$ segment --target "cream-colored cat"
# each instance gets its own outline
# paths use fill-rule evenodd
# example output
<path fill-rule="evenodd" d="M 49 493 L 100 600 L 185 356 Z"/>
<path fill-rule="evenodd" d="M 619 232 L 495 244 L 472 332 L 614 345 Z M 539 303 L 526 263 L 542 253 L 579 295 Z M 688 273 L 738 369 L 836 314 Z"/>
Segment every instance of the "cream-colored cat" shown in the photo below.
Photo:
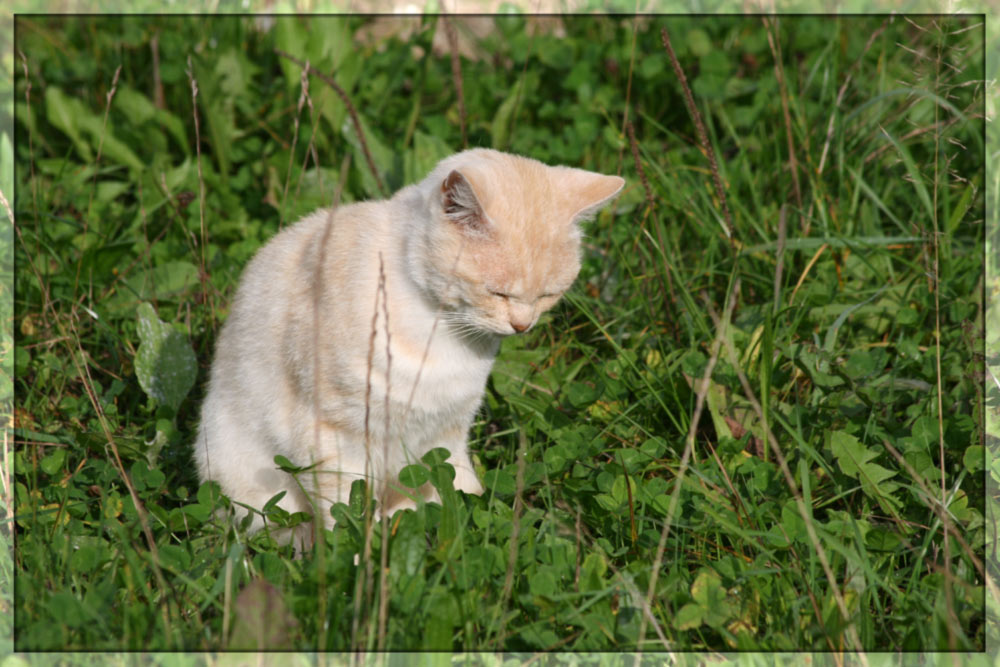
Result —
<path fill-rule="evenodd" d="M 216 480 L 231 499 L 258 508 L 281 491 L 287 492 L 279 505 L 290 511 L 312 511 L 312 504 L 293 479 L 273 462 L 280 453 L 298 466 L 316 466 L 298 477 L 330 526 L 329 504 L 346 500 L 353 480 L 367 477 L 384 515 L 416 504 L 397 478 L 399 471 L 435 447 L 446 447 L 456 472 L 454 488 L 479 495 L 483 490 L 470 462 L 466 440 L 502 336 L 525 331 L 568 290 L 579 270 L 580 220 L 594 213 L 622 189 L 624 179 L 566 167 L 550 167 L 531 159 L 478 148 L 443 159 L 424 181 L 404 188 L 388 201 L 362 203 L 316 212 L 278 234 L 248 265 L 218 343 L 195 449 L 201 480 Z M 384 268 L 384 294 L 387 299 L 389 350 L 387 355 L 384 306 L 379 295 L 380 265 Z M 417 492 L 428 500 L 440 500 L 429 485 Z M 373 317 L 377 319 L 372 347 Z"/>

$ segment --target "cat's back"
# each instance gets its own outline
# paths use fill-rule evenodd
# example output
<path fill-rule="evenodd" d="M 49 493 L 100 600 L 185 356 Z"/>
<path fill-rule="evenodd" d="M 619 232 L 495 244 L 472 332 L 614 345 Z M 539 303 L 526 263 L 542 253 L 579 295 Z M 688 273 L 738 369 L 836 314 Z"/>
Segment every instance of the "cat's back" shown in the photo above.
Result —
<path fill-rule="evenodd" d="M 238 302 L 245 292 L 268 293 L 291 289 L 309 288 L 305 277 L 311 278 L 320 262 L 324 268 L 342 266 L 348 259 L 358 258 L 363 246 L 384 227 L 384 202 L 360 202 L 341 207 L 319 209 L 282 230 L 260 249 L 245 269 L 236 298 Z M 338 279 L 336 274 L 324 278 Z"/>
<path fill-rule="evenodd" d="M 282 230 L 258 250 L 244 269 L 226 321 L 219 335 L 212 377 L 217 384 L 228 378 L 274 372 L 280 360 L 275 345 L 288 337 L 290 327 L 303 318 L 311 320 L 315 283 L 322 280 L 324 291 L 336 294 L 351 294 L 352 280 L 357 281 L 358 265 L 363 263 L 372 236 L 385 226 L 379 203 L 362 202 L 336 208 L 319 209 Z"/>

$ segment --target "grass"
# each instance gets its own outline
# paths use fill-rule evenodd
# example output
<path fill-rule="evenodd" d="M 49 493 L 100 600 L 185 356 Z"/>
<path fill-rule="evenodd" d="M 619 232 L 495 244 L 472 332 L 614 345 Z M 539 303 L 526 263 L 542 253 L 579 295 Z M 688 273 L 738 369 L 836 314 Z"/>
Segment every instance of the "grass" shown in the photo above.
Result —
<path fill-rule="evenodd" d="M 547 22 L 516 16 L 490 18 L 483 34 L 456 17 L 451 40 L 440 18 L 415 19 L 405 40 L 363 18 L 248 18 L 18 16 L 17 27 L 25 69 L 17 73 L 15 290 L 14 599 L 17 650 L 430 649 L 454 651 L 983 650 L 985 643 L 983 368 L 983 33 L 977 17 L 573 18 Z M 625 176 L 630 183 L 614 207 L 587 226 L 582 274 L 564 302 L 530 334 L 505 340 L 471 439 L 484 496 L 455 493 L 439 451 L 405 474 L 437 485 L 443 502 L 377 522 L 362 487 L 333 511 L 338 523 L 315 552 L 297 560 L 266 533 L 251 535 L 212 514 L 229 501 L 196 480 L 190 449 L 214 342 L 243 265 L 281 226 L 325 203 L 378 197 L 418 178 L 465 142 Z M 451 47 L 459 38 L 473 44 L 457 79 Z M 662 37 L 664 28 L 691 90 L 688 98 Z M 263 508 L 276 526 L 309 519 Z M 317 75 L 305 77 L 296 59 L 335 79 L 339 92 Z"/>

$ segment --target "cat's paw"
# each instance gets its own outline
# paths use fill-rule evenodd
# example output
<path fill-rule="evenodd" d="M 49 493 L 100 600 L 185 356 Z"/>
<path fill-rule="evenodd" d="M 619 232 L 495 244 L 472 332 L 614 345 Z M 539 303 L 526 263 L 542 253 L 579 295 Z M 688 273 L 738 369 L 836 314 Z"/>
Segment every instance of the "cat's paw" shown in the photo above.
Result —
<path fill-rule="evenodd" d="M 454 481 L 454 489 L 463 491 L 467 494 L 480 495 L 484 494 L 484 489 L 475 473 L 471 470 L 463 467 L 455 467 L 456 475 Z"/>

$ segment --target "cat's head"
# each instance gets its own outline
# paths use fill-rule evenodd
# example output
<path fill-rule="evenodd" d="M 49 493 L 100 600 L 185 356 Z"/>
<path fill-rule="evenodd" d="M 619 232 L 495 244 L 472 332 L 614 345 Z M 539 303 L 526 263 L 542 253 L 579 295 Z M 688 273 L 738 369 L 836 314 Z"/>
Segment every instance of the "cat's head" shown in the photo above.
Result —
<path fill-rule="evenodd" d="M 486 149 L 472 149 L 447 158 L 420 184 L 430 215 L 421 246 L 424 285 L 443 308 L 448 323 L 473 335 L 484 332 L 506 335 L 529 330 L 541 314 L 551 308 L 569 288 L 580 270 L 580 221 L 594 214 L 623 188 L 624 179 L 567 167 L 549 167 L 538 161 Z"/>

